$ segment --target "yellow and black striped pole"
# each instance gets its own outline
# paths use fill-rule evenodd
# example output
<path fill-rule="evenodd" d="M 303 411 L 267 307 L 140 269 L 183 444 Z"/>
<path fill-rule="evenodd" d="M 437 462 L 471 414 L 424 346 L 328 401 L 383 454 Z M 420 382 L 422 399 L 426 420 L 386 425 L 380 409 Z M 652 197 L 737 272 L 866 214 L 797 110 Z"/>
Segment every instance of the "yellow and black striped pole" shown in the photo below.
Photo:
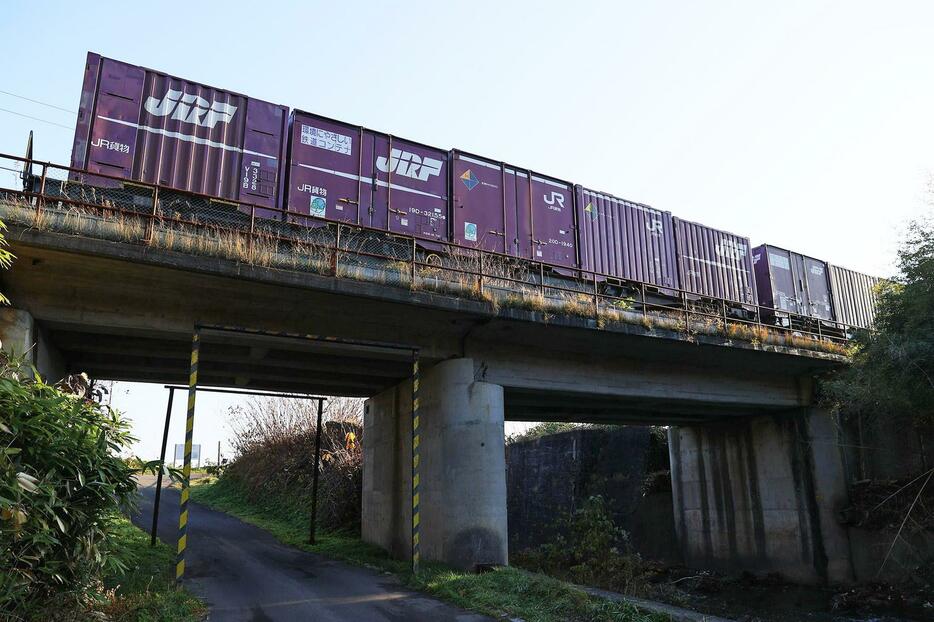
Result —
<path fill-rule="evenodd" d="M 413 356 L 412 418 L 412 564 L 413 572 L 417 573 L 419 569 L 420 557 L 420 529 L 419 486 L 419 447 L 420 443 L 419 416 L 419 361 L 418 354 L 416 351 Z"/>
<path fill-rule="evenodd" d="M 184 452 L 183 478 L 181 495 L 176 565 L 176 582 L 180 583 L 183 579 L 185 568 L 185 551 L 187 544 L 187 532 L 188 528 L 191 462 L 193 430 L 200 343 L 199 329 L 196 327 L 193 333 L 189 385 Z"/>

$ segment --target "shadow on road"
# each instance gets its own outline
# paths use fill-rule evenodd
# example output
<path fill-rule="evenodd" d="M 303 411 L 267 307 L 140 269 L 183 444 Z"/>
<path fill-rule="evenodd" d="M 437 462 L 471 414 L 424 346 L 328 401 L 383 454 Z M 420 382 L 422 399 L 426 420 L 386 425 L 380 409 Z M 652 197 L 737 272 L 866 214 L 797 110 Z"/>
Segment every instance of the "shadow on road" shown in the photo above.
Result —
<path fill-rule="evenodd" d="M 190 505 L 185 586 L 209 604 L 211 622 L 286 622 L 310 620 L 325 622 L 336 621 L 370 622 L 437 621 L 479 622 L 488 618 L 463 611 L 434 599 L 402 588 L 393 577 L 326 558 L 286 546 L 264 531 L 230 516 L 194 503 Z M 177 536 L 179 490 L 163 487 L 158 532 L 159 538 L 174 548 Z M 135 524 L 148 532 L 151 528 L 155 481 L 153 476 L 140 476 L 139 481 L 139 512 L 131 518 Z"/>

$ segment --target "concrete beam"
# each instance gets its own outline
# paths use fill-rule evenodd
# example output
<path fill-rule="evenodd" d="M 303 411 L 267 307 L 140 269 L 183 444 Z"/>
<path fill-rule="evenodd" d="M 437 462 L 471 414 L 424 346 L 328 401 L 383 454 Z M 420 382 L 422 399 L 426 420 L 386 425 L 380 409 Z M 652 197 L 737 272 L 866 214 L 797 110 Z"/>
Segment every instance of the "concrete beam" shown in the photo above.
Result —
<path fill-rule="evenodd" d="M 611 397 L 637 408 L 643 402 L 678 404 L 677 411 L 685 412 L 704 407 L 759 409 L 783 409 L 807 406 L 811 398 L 809 387 L 794 377 L 753 373 L 738 368 L 728 373 L 687 362 L 661 363 L 640 359 L 640 353 L 621 352 L 615 355 L 596 358 L 590 354 L 562 352 L 560 358 L 544 348 L 528 346 L 518 349 L 511 346 L 477 342 L 468 350 L 477 362 L 480 378 L 507 388 L 525 390 L 528 395 L 541 395 L 541 405 L 549 406 L 554 393 L 575 394 L 580 396 Z M 590 405 L 582 400 L 579 412 L 584 415 Z"/>
<path fill-rule="evenodd" d="M 384 360 L 320 352 L 316 347 L 305 350 L 247 346 L 238 344 L 219 344 L 207 342 L 201 348 L 213 362 L 255 364 L 283 367 L 309 372 L 343 370 L 361 375 L 385 377 L 399 379 L 407 375 L 411 363 L 407 360 Z M 130 337 L 111 337 L 94 333 L 56 332 L 51 334 L 62 352 L 110 355 L 117 351 L 124 356 L 149 356 L 186 361 L 190 358 L 190 340 L 173 340 Z"/>

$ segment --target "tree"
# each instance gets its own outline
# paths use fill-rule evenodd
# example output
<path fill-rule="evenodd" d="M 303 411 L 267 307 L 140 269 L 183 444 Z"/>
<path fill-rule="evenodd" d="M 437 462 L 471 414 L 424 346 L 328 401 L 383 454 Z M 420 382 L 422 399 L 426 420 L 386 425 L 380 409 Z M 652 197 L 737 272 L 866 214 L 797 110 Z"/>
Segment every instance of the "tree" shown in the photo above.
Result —
<path fill-rule="evenodd" d="M 888 416 L 893 413 L 908 413 L 919 432 L 930 434 L 934 429 L 934 215 L 910 223 L 906 237 L 898 253 L 899 276 L 881 283 L 875 330 L 858 336 L 850 366 L 823 384 L 825 397 L 838 412 L 874 417 Z"/>

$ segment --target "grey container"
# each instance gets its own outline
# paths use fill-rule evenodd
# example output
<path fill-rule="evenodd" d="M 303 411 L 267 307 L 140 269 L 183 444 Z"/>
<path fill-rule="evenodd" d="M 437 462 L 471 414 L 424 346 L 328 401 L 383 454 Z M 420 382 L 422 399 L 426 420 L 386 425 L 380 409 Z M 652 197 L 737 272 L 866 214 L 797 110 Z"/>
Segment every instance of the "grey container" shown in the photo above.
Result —
<path fill-rule="evenodd" d="M 881 279 L 835 265 L 829 265 L 832 303 L 836 312 L 836 320 L 844 324 L 861 328 L 867 328 L 871 327 L 875 319 L 878 297 L 876 293 L 876 288 Z"/>

